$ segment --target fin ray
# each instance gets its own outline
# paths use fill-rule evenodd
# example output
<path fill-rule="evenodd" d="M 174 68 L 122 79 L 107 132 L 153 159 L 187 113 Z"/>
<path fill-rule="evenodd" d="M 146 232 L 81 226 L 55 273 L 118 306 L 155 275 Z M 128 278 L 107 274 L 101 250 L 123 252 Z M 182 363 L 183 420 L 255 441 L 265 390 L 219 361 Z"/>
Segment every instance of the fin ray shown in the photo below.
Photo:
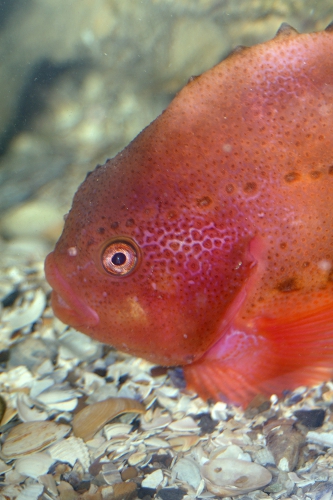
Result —
<path fill-rule="evenodd" d="M 259 393 L 269 396 L 273 394 L 281 395 L 285 390 L 292 390 L 301 385 L 314 385 L 333 377 L 333 305 L 331 304 L 298 318 L 259 318 L 253 322 L 252 328 L 230 325 L 228 331 L 224 333 L 219 341 L 199 360 L 184 368 L 185 377 L 189 387 L 197 391 L 199 395 L 205 399 L 223 400 L 245 406 Z"/>

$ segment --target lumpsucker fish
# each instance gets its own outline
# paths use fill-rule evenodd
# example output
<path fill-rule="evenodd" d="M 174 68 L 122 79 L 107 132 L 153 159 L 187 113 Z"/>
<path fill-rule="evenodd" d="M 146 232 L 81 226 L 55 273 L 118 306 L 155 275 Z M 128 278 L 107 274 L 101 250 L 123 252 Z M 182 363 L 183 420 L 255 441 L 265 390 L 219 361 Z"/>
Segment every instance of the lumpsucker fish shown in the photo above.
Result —
<path fill-rule="evenodd" d="M 198 77 L 193 77 L 162 114 L 138 135 L 124 150 L 89 174 L 76 193 L 61 236 L 45 263 L 46 277 L 52 288 L 52 306 L 56 315 L 65 323 L 120 350 L 165 366 L 182 366 L 188 387 L 203 397 L 245 405 L 258 393 L 279 395 L 298 386 L 319 383 L 333 375 L 333 23 L 320 33 L 301 34 L 284 23 L 273 40 L 250 47 L 238 47 L 226 59 Z"/>

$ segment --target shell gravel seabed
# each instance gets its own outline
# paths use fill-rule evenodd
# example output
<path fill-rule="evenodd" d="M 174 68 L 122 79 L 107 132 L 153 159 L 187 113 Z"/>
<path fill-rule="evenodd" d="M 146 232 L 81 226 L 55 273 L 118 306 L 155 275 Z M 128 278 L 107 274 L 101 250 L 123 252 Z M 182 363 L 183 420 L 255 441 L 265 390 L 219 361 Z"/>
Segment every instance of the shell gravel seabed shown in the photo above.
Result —
<path fill-rule="evenodd" d="M 0 266 L 1 325 L 0 348 L 0 426 L 1 440 L 0 463 L 0 499 L 83 499 L 87 500 L 153 498 L 165 500 L 228 498 L 238 497 L 245 500 L 282 499 L 326 500 L 333 498 L 333 421 L 330 410 L 333 393 L 333 384 L 329 382 L 313 388 L 300 388 L 281 400 L 273 396 L 269 399 L 257 397 L 245 411 L 221 402 L 209 405 L 193 394 L 174 386 L 165 370 L 157 368 L 145 361 L 115 351 L 92 340 L 55 319 L 49 305 L 49 288 L 45 281 L 42 262 L 19 263 L 9 252 L 4 251 Z"/>

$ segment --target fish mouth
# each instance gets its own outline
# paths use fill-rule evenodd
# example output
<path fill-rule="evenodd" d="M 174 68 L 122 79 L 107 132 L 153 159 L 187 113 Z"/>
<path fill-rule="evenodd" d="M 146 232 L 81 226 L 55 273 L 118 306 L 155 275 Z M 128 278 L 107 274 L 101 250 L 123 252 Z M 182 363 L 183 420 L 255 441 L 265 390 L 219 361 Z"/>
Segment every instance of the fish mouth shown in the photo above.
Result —
<path fill-rule="evenodd" d="M 62 322 L 82 331 L 89 330 L 89 328 L 96 326 L 99 322 L 99 315 L 83 301 L 77 297 L 75 293 L 63 277 L 60 272 L 54 260 L 53 251 L 46 257 L 45 264 L 45 274 L 48 282 L 52 288 L 51 299 L 51 305 L 55 314 Z"/>

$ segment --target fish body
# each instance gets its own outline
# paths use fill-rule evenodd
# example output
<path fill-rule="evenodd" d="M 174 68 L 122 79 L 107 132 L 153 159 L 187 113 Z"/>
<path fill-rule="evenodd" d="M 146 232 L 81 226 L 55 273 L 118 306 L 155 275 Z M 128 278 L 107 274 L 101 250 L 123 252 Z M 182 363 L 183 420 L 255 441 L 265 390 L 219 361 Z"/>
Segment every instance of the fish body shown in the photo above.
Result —
<path fill-rule="evenodd" d="M 268 42 L 249 48 L 238 48 L 225 60 L 200 76 L 190 80 L 161 115 L 145 129 L 118 155 L 90 173 L 77 191 L 62 234 L 54 251 L 46 258 L 46 276 L 53 289 L 52 304 L 55 313 L 62 321 L 99 340 L 110 344 L 118 349 L 166 366 L 182 365 L 188 385 L 205 398 L 221 399 L 245 405 L 259 392 L 268 395 L 330 378 L 333 370 L 333 34 L 331 26 L 319 33 L 301 34 L 283 24 L 275 38 Z"/>

